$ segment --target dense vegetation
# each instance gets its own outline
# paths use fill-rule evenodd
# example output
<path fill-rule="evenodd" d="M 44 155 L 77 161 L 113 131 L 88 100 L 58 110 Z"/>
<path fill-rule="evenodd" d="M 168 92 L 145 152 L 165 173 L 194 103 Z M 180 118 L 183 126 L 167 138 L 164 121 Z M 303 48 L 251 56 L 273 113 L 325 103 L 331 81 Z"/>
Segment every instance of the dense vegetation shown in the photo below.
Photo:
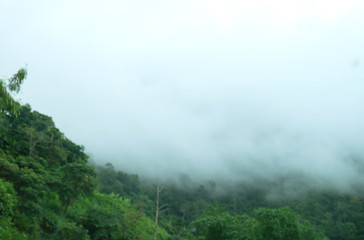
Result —
<path fill-rule="evenodd" d="M 169 232 L 170 239 L 298 239 L 321 239 L 344 240 L 351 239 L 355 240 L 364 239 L 364 198 L 359 194 L 345 194 L 335 191 L 308 191 L 299 197 L 289 198 L 284 195 L 273 200 L 269 197 L 271 192 L 272 182 L 261 182 L 255 185 L 241 183 L 237 183 L 224 191 L 218 190 L 218 184 L 211 181 L 202 184 L 194 183 L 187 176 L 183 175 L 174 183 L 163 183 L 164 188 L 160 195 L 162 205 L 168 206 L 168 210 L 160 216 L 161 226 Z M 153 216 L 156 186 L 145 180 L 138 180 L 138 176 L 114 170 L 110 163 L 102 167 L 97 167 L 98 177 L 98 190 L 102 192 L 116 192 L 126 198 L 131 199 L 132 203 L 149 216 Z M 136 190 L 130 192 L 130 186 Z"/>
<path fill-rule="evenodd" d="M 160 212 L 157 239 L 254 240 L 314 240 L 318 239 L 347 240 L 355 240 L 364 239 L 364 199 L 359 195 L 348 195 L 335 192 L 310 192 L 298 199 L 280 199 L 273 201 L 267 199 L 267 190 L 259 185 L 238 184 L 225 192 L 217 192 L 217 183 L 212 181 L 202 184 L 193 183 L 187 176 L 182 176 L 178 182 L 161 184 L 164 188 L 157 188 L 156 182 L 143 180 L 137 175 L 115 170 L 111 163 L 101 166 L 94 166 L 89 163 L 83 147 L 72 142 L 57 128 L 51 118 L 32 109 L 29 105 L 21 105 L 14 100 L 11 93 L 18 90 L 26 75 L 26 71 L 19 71 L 12 79 L 1 81 L 0 104 L 0 239 L 14 239 L 95 240 L 152 239 L 155 226 L 156 196 L 157 189 L 161 189 L 159 199 Z"/>

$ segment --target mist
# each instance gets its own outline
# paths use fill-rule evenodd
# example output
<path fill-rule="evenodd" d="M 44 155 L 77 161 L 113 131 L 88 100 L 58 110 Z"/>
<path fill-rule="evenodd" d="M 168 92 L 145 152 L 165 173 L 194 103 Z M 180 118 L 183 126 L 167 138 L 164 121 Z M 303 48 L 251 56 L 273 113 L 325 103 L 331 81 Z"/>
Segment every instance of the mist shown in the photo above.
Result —
<path fill-rule="evenodd" d="M 86 147 L 86 151 L 96 163 L 110 162 L 119 170 L 134 172 L 149 178 L 170 179 L 185 173 L 195 182 L 211 180 L 227 183 L 243 181 L 250 183 L 296 177 L 310 188 L 329 188 L 350 192 L 363 185 L 364 151 L 364 114 L 362 106 L 364 99 L 364 27 L 364 5 L 358 1 L 278 1 L 273 7 L 260 0 L 255 4 L 244 1 L 158 1 L 153 4 L 142 0 L 127 3 L 123 1 L 61 1 L 56 4 L 38 0 L 27 3 L 20 1 L 4 1 L 0 3 L 0 26 L 3 36 L 0 47 L 1 76 L 9 76 L 26 64 L 29 74 L 20 96 L 23 103 L 30 103 L 33 109 L 52 116 L 57 126 L 73 141 Z M 295 188 L 294 180 L 284 182 L 286 189 Z"/>

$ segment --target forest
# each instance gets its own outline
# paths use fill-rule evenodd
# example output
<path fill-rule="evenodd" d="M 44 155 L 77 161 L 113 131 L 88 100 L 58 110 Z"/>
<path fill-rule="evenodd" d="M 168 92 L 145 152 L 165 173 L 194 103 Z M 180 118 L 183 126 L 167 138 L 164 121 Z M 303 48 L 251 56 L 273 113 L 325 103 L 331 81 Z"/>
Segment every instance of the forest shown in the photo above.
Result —
<path fill-rule="evenodd" d="M 172 181 L 161 181 L 141 176 L 115 168 L 111 162 L 101 166 L 96 160 L 90 162 L 83 146 L 73 142 L 64 135 L 55 125 L 51 117 L 32 109 L 29 104 L 21 104 L 14 98 L 26 76 L 26 69 L 21 69 L 12 77 L 1 81 L 0 94 L 0 239 L 9 240 L 140 240 L 148 239 L 169 240 L 222 240 L 359 240 L 364 239 L 364 197 L 362 192 L 345 193 L 331 189 L 323 190 L 308 190 L 296 197 L 281 196 L 273 199 L 268 196 L 271 188 L 280 186 L 285 181 L 295 181 L 294 177 L 273 182 L 261 182 L 257 183 L 235 182 L 226 187 L 213 179 L 206 182 L 195 182 L 190 179 L 187 172 L 182 174 Z"/>

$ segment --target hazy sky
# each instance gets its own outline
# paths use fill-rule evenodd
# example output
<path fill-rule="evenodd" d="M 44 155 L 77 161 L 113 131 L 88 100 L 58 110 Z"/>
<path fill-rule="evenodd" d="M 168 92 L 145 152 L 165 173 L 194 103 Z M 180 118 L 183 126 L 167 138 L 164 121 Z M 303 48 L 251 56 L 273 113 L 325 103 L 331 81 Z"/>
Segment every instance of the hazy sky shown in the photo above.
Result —
<path fill-rule="evenodd" d="M 227 179 L 248 179 L 252 176 L 270 179 L 283 174 L 302 174 L 317 181 L 339 184 L 346 187 L 364 182 L 357 170 L 363 169 L 364 135 L 364 2 L 359 0 L 248 0 L 155 0 L 86 0 L 47 1 L 43 0 L 0 0 L 0 77 L 8 77 L 27 64 L 29 74 L 20 96 L 23 103 L 30 103 L 34 109 L 53 117 L 57 126 L 74 142 L 84 145 L 95 161 L 110 162 L 129 171 L 162 176 L 188 171 L 192 176 L 205 178 L 220 177 Z"/>

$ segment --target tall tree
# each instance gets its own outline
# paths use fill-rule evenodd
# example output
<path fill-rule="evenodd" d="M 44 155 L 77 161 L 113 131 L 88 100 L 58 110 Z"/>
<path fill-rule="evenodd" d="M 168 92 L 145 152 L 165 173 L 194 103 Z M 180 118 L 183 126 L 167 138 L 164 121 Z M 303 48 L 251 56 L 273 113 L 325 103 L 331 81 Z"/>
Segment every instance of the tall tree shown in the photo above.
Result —
<path fill-rule="evenodd" d="M 163 187 L 161 187 L 158 185 L 157 184 L 156 199 L 156 206 L 155 221 L 155 225 L 154 229 L 153 240 L 156 240 L 157 238 L 158 221 L 159 217 L 160 214 L 167 210 L 166 207 L 167 205 L 160 206 L 159 203 L 160 197 L 160 193 L 163 189 Z"/>
<path fill-rule="evenodd" d="M 19 92 L 21 84 L 23 83 L 27 75 L 27 70 L 24 68 L 20 68 L 16 74 L 14 74 L 11 78 L 4 80 L 5 79 L 0 79 L 0 112 L 3 114 L 12 114 L 17 115 L 18 112 L 20 107 L 19 103 L 13 98 L 13 94 Z"/>

